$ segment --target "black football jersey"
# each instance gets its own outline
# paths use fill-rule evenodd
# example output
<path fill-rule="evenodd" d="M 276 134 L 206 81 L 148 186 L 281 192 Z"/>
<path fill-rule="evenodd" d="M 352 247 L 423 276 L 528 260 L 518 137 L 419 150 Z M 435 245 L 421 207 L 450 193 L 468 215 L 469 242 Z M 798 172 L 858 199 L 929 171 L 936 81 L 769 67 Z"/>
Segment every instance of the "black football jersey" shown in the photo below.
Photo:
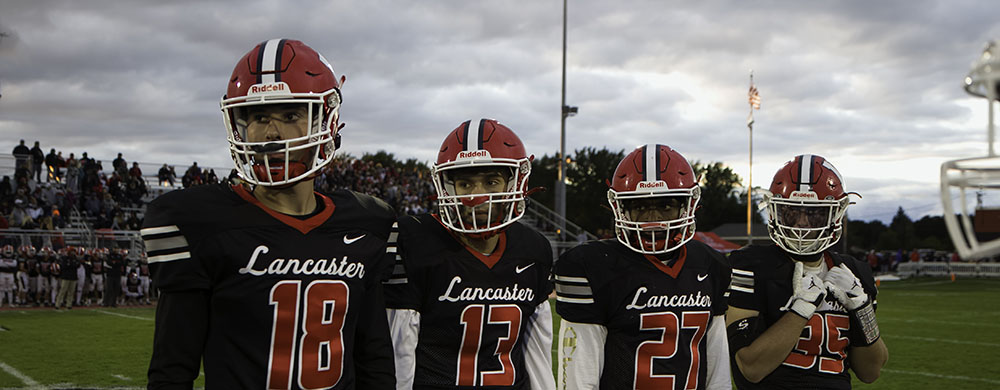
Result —
<path fill-rule="evenodd" d="M 38 262 L 38 271 L 42 277 L 50 277 L 51 271 L 52 261 L 48 258 L 44 258 Z"/>
<path fill-rule="evenodd" d="M 500 235 L 498 246 L 490 257 L 475 253 L 459 242 L 433 215 L 403 217 L 399 221 L 399 256 L 392 277 L 386 286 L 387 306 L 391 308 L 416 310 L 421 314 L 414 377 L 414 389 L 429 388 L 477 388 L 488 387 L 523 389 L 529 388 L 521 339 L 527 328 L 527 321 L 539 304 L 546 304 L 552 289 L 550 280 L 552 252 L 549 242 L 537 232 L 515 221 Z"/>
<path fill-rule="evenodd" d="M 614 240 L 589 241 L 561 255 L 555 266 L 556 310 L 561 317 L 572 322 L 603 325 L 608 330 L 604 348 L 604 365 L 600 381 L 600 389 L 654 388 L 669 389 L 705 388 L 707 369 L 705 360 L 707 345 L 705 337 L 712 317 L 724 314 L 727 308 L 726 292 L 730 279 L 730 271 L 722 255 L 701 242 L 692 240 L 679 249 L 677 256 L 669 265 L 635 252 Z"/>
<path fill-rule="evenodd" d="M 847 371 L 849 364 L 847 357 L 850 349 L 849 335 L 851 322 L 847 311 L 831 294 L 827 294 L 824 302 L 820 305 L 803 330 L 799 341 L 783 363 L 756 385 L 746 380 L 732 362 L 733 377 L 739 389 L 851 389 L 851 379 Z M 780 310 L 792 295 L 792 275 L 795 264 L 782 249 L 773 244 L 751 246 L 732 252 L 729 257 L 733 272 L 729 304 L 734 307 L 758 311 L 765 330 L 776 322 L 787 312 Z M 858 279 L 874 305 L 877 292 L 870 266 L 851 257 L 828 251 L 823 254 L 828 270 L 842 263 L 846 264 Z M 732 349 L 731 354 L 738 352 Z"/>
<path fill-rule="evenodd" d="M 38 260 L 33 257 L 26 259 L 26 265 L 28 272 L 29 277 L 35 277 L 39 275 L 38 266 Z"/>
<path fill-rule="evenodd" d="M 380 278 L 387 277 L 393 263 L 386 253 L 386 242 L 395 214 L 386 204 L 369 196 L 342 190 L 325 196 L 317 194 L 318 211 L 309 217 L 295 218 L 266 208 L 242 187 L 197 186 L 165 194 L 148 205 L 142 232 L 155 285 L 161 290 L 150 375 L 151 386 L 160 381 L 191 381 L 197 376 L 198 358 L 203 356 L 206 388 L 233 389 L 315 389 L 392 388 L 394 384 L 392 353 L 382 298 Z M 360 381 L 379 374 L 386 380 Z"/>

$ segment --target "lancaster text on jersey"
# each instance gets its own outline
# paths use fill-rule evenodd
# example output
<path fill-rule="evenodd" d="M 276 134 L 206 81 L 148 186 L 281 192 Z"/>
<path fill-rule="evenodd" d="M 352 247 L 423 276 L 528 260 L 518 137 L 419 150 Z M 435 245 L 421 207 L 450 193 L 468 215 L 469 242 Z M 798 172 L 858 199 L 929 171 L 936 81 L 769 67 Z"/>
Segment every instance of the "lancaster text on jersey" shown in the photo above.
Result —
<path fill-rule="evenodd" d="M 478 287 L 472 288 L 467 287 L 461 290 L 461 292 L 454 291 L 456 286 L 463 281 L 460 276 L 454 276 L 451 281 L 445 293 L 437 298 L 440 301 L 448 301 L 452 302 L 485 300 L 494 301 L 523 301 L 530 302 L 534 300 L 534 291 L 530 288 L 519 288 L 517 284 L 501 288 L 482 288 Z M 453 296 L 456 292 L 458 296 Z"/>
<path fill-rule="evenodd" d="M 307 260 L 277 258 L 270 261 L 265 270 L 254 269 L 260 255 L 268 253 L 269 249 L 266 245 L 260 245 L 255 249 L 246 266 L 239 270 L 240 274 L 250 274 L 254 276 L 261 276 L 267 274 L 325 275 L 332 275 L 350 278 L 364 278 L 364 263 L 358 262 L 348 263 L 347 256 L 343 256 L 338 265 L 336 258 L 330 259 L 305 259 Z"/>
<path fill-rule="evenodd" d="M 649 290 L 644 286 L 640 286 L 635 293 L 632 302 L 625 308 L 629 310 L 641 310 L 648 307 L 652 308 L 665 307 L 711 307 L 711 297 L 707 295 L 702 295 L 700 290 L 693 294 L 679 295 L 659 295 L 661 296 L 652 295 L 645 299 L 644 303 L 640 304 L 643 299 L 643 294 Z"/>

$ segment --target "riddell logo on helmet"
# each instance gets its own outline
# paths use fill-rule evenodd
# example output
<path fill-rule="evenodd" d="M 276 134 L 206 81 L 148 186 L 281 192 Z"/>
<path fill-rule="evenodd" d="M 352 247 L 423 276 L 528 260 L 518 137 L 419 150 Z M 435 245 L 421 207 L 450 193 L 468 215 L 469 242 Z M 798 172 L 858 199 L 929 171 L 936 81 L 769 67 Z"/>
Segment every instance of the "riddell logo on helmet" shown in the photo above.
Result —
<path fill-rule="evenodd" d="M 789 195 L 789 199 L 818 199 L 816 192 L 807 191 L 809 192 L 803 191 L 794 191 Z"/>
<path fill-rule="evenodd" d="M 289 90 L 287 84 L 283 82 L 278 83 L 260 84 L 253 85 L 249 88 L 248 95 L 261 94 L 271 93 L 278 92 L 284 92 Z"/>
<path fill-rule="evenodd" d="M 662 181 L 653 181 L 655 182 L 642 181 L 637 184 L 637 189 L 647 189 L 662 188 L 666 188 L 667 184 Z"/>
<path fill-rule="evenodd" d="M 489 152 L 486 150 L 477 150 L 473 151 L 463 151 L 458 153 L 457 158 L 463 159 L 466 158 L 487 158 L 491 157 Z"/>

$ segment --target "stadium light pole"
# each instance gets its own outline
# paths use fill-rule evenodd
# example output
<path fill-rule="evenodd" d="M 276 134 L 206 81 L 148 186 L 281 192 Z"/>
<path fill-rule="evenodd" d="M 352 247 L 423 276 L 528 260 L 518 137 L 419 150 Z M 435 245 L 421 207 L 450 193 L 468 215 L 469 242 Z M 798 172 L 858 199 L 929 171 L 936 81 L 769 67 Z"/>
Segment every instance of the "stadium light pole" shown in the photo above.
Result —
<path fill-rule="evenodd" d="M 566 215 L 566 168 L 565 137 L 566 117 L 575 115 L 578 111 L 578 107 L 571 107 L 566 105 L 566 64 L 567 42 L 567 6 L 568 0 L 564 0 L 563 15 L 562 65 L 561 102 L 561 121 L 559 159 L 556 187 L 556 212 L 560 215 L 559 226 L 559 235 L 561 241 L 565 238 Z"/>

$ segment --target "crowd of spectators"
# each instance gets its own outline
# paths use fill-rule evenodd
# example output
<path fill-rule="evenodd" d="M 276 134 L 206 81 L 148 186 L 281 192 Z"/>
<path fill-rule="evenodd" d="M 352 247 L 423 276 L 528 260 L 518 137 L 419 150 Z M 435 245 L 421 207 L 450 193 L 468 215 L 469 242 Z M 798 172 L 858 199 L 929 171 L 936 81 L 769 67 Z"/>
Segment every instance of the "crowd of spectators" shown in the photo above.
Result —
<path fill-rule="evenodd" d="M 73 152 L 66 157 L 54 148 L 44 155 L 38 140 L 30 149 L 22 139 L 12 152 L 15 158 L 15 171 L 13 177 L 7 176 L 0 179 L 0 229 L 11 228 L 55 230 L 66 226 L 69 212 L 75 207 L 96 229 L 137 230 L 141 227 L 142 210 L 151 195 L 138 162 L 129 163 L 120 152 L 111 163 L 111 169 L 106 171 L 103 163 L 83 152 L 78 159 Z M 316 178 L 315 187 L 318 192 L 329 192 L 341 189 L 350 189 L 383 199 L 400 214 L 417 214 L 433 211 L 434 191 L 427 166 L 420 164 L 388 164 L 339 154 Z M 195 161 L 179 179 L 174 167 L 165 163 L 155 174 L 159 183 L 165 190 L 220 183 L 237 183 L 239 179 L 235 168 L 228 175 L 220 178 L 213 168 L 201 168 Z"/>
<path fill-rule="evenodd" d="M 4 176 L 0 182 L 0 228 L 12 228 L 52 230 L 66 226 L 68 212 L 74 208 L 93 220 L 93 227 L 98 229 L 137 230 L 142 226 L 136 209 L 140 208 L 148 191 L 139 166 L 134 162 L 130 168 L 120 152 L 112 162 L 112 171 L 106 172 L 101 161 L 91 158 L 84 151 L 78 160 L 73 152 L 67 158 L 53 148 L 47 155 L 42 154 L 38 140 L 32 149 L 28 149 L 23 140 L 14 148 L 15 166 L 14 177 Z"/>
<path fill-rule="evenodd" d="M 399 215 L 413 215 L 433 211 L 435 191 L 427 167 L 422 165 L 404 166 L 388 166 L 378 162 L 356 158 L 339 154 L 320 174 L 315 181 L 315 189 L 320 192 L 327 192 L 339 189 L 348 189 L 378 197 L 394 208 Z"/>
<path fill-rule="evenodd" d="M 67 157 L 52 147 L 46 155 L 37 140 L 30 149 L 23 140 L 14 148 L 15 170 L 13 177 L 5 176 L 0 179 L 0 229 L 12 228 L 53 230 L 66 227 L 68 211 L 75 207 L 90 220 L 94 229 L 137 230 L 141 228 L 144 203 L 151 197 L 138 162 L 128 163 L 121 152 L 111 163 L 112 170 L 106 172 L 101 162 L 88 156 L 85 151 L 78 159 L 73 152 Z M 434 211 L 434 190 L 428 167 L 422 164 L 403 164 L 339 154 L 328 166 L 320 171 L 315 181 L 315 189 L 320 192 L 348 189 L 375 196 L 387 202 L 400 215 L 411 215 Z M 900 263 L 911 261 L 958 261 L 957 255 L 949 251 L 910 250 L 855 252 L 857 258 L 866 260 L 877 273 L 893 273 Z M 155 176 L 163 190 L 221 183 L 234 184 L 240 182 L 236 170 L 232 169 L 227 176 L 220 178 L 212 168 L 204 169 L 194 162 L 178 180 L 173 166 L 164 163 Z M 596 232 L 600 238 L 613 237 L 613 231 L 609 229 Z"/>

